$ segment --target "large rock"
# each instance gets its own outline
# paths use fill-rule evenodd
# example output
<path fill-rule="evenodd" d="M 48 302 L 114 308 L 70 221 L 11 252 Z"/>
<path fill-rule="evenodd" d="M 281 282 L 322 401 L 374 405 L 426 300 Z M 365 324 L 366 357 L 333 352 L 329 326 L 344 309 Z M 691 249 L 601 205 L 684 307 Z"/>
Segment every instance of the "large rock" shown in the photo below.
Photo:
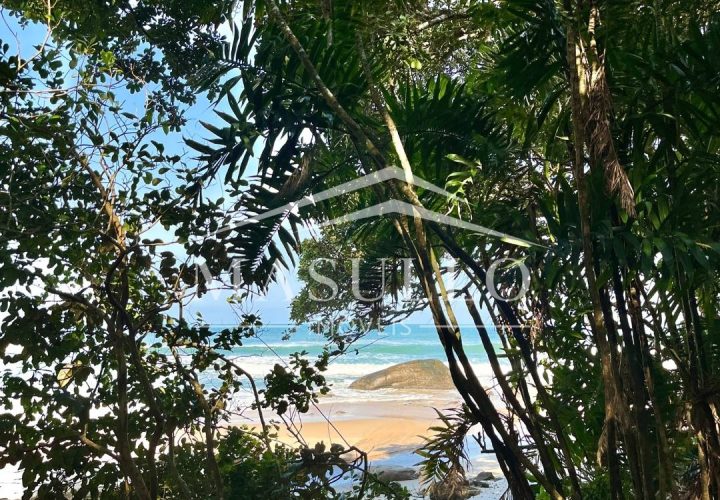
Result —
<path fill-rule="evenodd" d="M 377 475 L 378 479 L 388 482 L 403 481 L 412 480 L 419 477 L 419 473 L 415 469 L 407 467 L 400 467 L 388 466 L 386 467 L 371 467 L 370 472 Z"/>
<path fill-rule="evenodd" d="M 477 474 L 475 478 L 471 480 L 471 484 L 474 484 L 473 481 L 479 483 L 491 480 L 495 480 L 494 474 L 491 472 L 481 472 Z"/>
<path fill-rule="evenodd" d="M 445 390 L 454 388 L 448 368 L 441 361 L 434 359 L 419 360 L 402 363 L 370 374 L 359 378 L 350 385 L 351 389 L 374 390 L 386 388 L 417 389 Z"/>

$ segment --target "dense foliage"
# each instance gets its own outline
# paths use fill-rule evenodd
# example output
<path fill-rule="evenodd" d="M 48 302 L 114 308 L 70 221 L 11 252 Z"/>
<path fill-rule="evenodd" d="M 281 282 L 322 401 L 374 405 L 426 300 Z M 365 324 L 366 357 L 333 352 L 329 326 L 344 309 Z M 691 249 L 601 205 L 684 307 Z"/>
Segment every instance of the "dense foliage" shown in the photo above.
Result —
<path fill-rule="evenodd" d="M 224 89 L 233 111 L 202 152 L 209 166 L 229 168 L 228 179 L 241 174 L 257 140 L 265 146 L 258 158 L 260 179 L 237 206 L 254 214 L 393 165 L 455 194 L 449 198 L 396 181 L 277 216 L 254 227 L 253 242 L 279 239 L 291 255 L 299 243 L 284 227 L 283 216 L 293 223 L 328 220 L 393 199 L 443 212 L 537 243 L 527 248 L 407 215 L 362 219 L 326 234 L 327 243 L 309 246 L 313 256 L 350 253 L 376 263 L 381 259 L 414 258 L 418 289 L 414 299 L 430 308 L 455 381 L 473 423 L 480 424 L 489 449 L 494 450 L 516 497 L 662 498 L 681 495 L 710 499 L 720 495 L 720 422 L 718 418 L 718 235 L 717 231 L 719 14 L 713 2 L 622 2 L 583 0 L 550 1 L 328 2 L 268 0 L 245 5 L 232 43 L 207 76 L 228 75 Z M 531 290 L 521 301 L 509 302 L 490 294 L 484 284 L 489 263 L 506 256 L 522 260 L 531 272 Z M 492 405 L 465 354 L 462 335 L 481 335 L 509 412 L 501 414 Z M 358 319 L 368 315 L 368 304 L 338 298 L 321 307 L 306 300 L 315 284 L 309 284 L 293 312 L 302 319 L 332 316 L 349 307 Z M 286 257 L 261 245 L 244 245 L 238 250 L 248 261 L 248 273 Z M 385 286 L 386 300 L 369 308 L 379 322 L 393 317 L 394 279 L 383 281 L 376 266 L 376 286 Z M 447 257 L 458 260 L 465 285 L 448 291 Z M 465 308 L 478 328 L 460 333 L 456 309 Z M 487 331 L 496 328 L 504 343 L 504 352 L 495 352 Z M 509 356 L 513 370 L 505 374 L 497 360 Z M 403 270 L 390 264 L 385 271 L 393 276 Z"/>
<path fill-rule="evenodd" d="M 4 42 L 0 56 L 0 284 L 0 344 L 5 371 L 0 392 L 0 464 L 21 464 L 28 496 L 221 498 L 403 495 L 365 476 L 362 455 L 348 466 L 340 449 L 274 447 L 271 427 L 222 433 L 235 391 L 251 387 L 257 412 L 308 408 L 325 389 L 322 373 L 331 354 L 275 368 L 260 392 L 239 363 L 225 354 L 261 327 L 258 317 L 245 313 L 236 327 L 217 334 L 182 313 L 187 302 L 212 285 L 191 263 L 204 258 L 213 276 L 238 263 L 237 302 L 266 289 L 278 271 L 296 263 L 307 284 L 291 310 L 297 321 L 315 322 L 339 356 L 362 329 L 345 338 L 321 321 L 380 324 L 395 321 L 415 310 L 429 308 L 464 408 L 445 417 L 421 454 L 432 492 L 461 481 L 464 434 L 480 425 L 479 443 L 496 454 L 514 498 L 720 498 L 720 318 L 718 312 L 720 136 L 720 12 L 713 1 L 513 0 L 392 0 L 258 0 L 233 6 L 223 2 L 6 2 L 5 14 L 15 16 L 22 30 L 44 25 L 50 33 L 38 50 L 18 55 Z M 450 198 L 397 179 L 298 209 L 284 209 L 289 202 L 391 167 L 448 190 Z M 333 300 L 317 302 L 309 268 L 315 258 L 361 258 L 364 295 L 381 301 L 355 300 L 351 264 L 325 269 L 343 288 Z M 205 125 L 207 140 L 186 139 L 198 158 L 182 157 L 171 134 L 186 130 L 182 111 L 199 96 L 217 97 L 217 117 Z M 301 226 L 335 219 L 394 198 L 413 207 L 414 213 L 356 220 L 323 231 L 319 241 L 301 243 Z M 531 289 L 518 301 L 503 300 L 518 290 L 511 280 L 491 292 L 485 279 L 492 261 L 514 258 L 530 269 Z M 494 407 L 464 350 L 466 335 L 480 336 L 506 408 Z M 427 208 L 515 236 L 514 242 L 460 230 L 416 215 Z M 222 225 L 272 210 L 276 215 L 216 233 Z M 338 467 L 344 476 L 356 475 L 352 492 L 334 491 Z M 411 259 L 415 278 L 403 295 L 404 259 Z M 220 388 L 200 381 L 207 369 L 220 376 Z M 473 330 L 459 329 L 459 310 L 473 319 Z M 213 182 L 221 182 L 230 199 L 211 196 Z M 232 24 L 230 40 L 223 45 L 218 26 Z M 489 339 L 493 331 L 502 339 L 501 351 Z M 127 105 L 141 94 L 140 113 Z"/>
<path fill-rule="evenodd" d="M 323 374 L 329 354 L 311 360 L 299 352 L 288 365 L 277 364 L 259 389 L 231 352 L 262 329 L 261 319 L 238 306 L 238 325 L 219 331 L 184 310 L 211 286 L 233 290 L 227 274 L 228 254 L 210 235 L 224 215 L 223 200 L 210 189 L 213 179 L 183 151 L 181 132 L 187 131 L 186 111 L 197 98 L 208 99 L 192 83 L 203 60 L 221 46 L 218 27 L 231 13 L 229 4 L 200 2 L 133 2 L 109 5 L 78 2 L 9 2 L 1 11 L 6 24 L 0 54 L 0 402 L 0 468 L 13 464 L 20 469 L 26 498 L 304 498 L 378 495 L 387 490 L 402 497 L 402 489 L 378 481 L 368 474 L 366 456 L 360 451 L 301 442 L 296 449 L 275 443 L 277 428 L 263 413 L 284 415 L 289 407 L 305 412 L 327 388 Z M 259 426 L 227 430 L 227 422 L 235 415 L 253 411 Z M 251 394 L 255 400 L 251 408 L 237 407 L 236 394 Z M 208 271 L 220 280 L 209 279 L 194 264 L 204 260 Z M 29 49 L 19 37 L 36 38 L 37 44 Z M 345 492 L 335 491 L 338 480 L 345 480 Z"/>

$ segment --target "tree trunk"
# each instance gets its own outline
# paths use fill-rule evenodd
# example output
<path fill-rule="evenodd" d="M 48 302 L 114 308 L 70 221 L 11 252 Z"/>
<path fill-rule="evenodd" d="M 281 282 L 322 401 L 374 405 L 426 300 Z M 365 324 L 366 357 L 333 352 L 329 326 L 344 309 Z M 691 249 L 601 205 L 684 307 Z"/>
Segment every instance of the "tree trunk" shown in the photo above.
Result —
<path fill-rule="evenodd" d="M 578 42 L 576 30 L 571 16 L 567 30 L 567 60 L 569 71 L 574 152 L 573 167 L 578 196 L 585 273 L 593 310 L 589 316 L 591 327 L 599 350 L 605 401 L 605 417 L 603 433 L 598 448 L 598 454 L 605 455 L 610 477 L 611 495 L 613 499 L 623 498 L 622 485 L 619 468 L 616 458 L 615 441 L 615 434 L 618 423 L 618 398 L 614 365 L 610 348 L 602 310 L 599 290 L 595 275 L 590 215 L 590 203 L 584 169 L 585 165 L 584 153 L 585 137 L 584 129 L 585 123 L 584 101 L 586 97 L 586 83 L 584 71 L 581 76 L 578 69 L 583 67 L 582 56 Z"/>

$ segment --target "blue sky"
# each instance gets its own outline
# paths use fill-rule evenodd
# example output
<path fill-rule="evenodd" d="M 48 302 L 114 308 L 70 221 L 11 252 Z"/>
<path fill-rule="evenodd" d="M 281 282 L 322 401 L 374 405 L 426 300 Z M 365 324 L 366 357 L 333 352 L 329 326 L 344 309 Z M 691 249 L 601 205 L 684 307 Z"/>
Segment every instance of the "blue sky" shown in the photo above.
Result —
<path fill-rule="evenodd" d="M 201 143 L 208 133 L 200 124 L 201 121 L 218 122 L 222 123 L 215 115 L 213 111 L 215 107 L 204 95 L 198 95 L 197 102 L 186 111 L 187 124 L 181 133 L 164 134 L 153 138 L 163 143 L 168 154 L 178 154 L 188 162 L 193 162 L 194 152 L 185 145 L 184 138 L 191 138 Z M 285 273 L 284 285 L 272 284 L 266 296 L 254 298 L 246 304 L 245 310 L 259 313 L 265 324 L 289 324 L 289 311 L 292 295 L 300 290 L 302 286 L 294 270 Z M 34 53 L 36 45 L 42 42 L 47 34 L 44 26 L 36 24 L 20 27 L 15 18 L 11 17 L 4 10 L 0 24 L 0 39 L 11 46 L 10 51 L 19 51 L 23 57 L 27 57 Z M 201 313 L 205 321 L 214 324 L 233 324 L 237 317 L 231 306 L 227 302 L 230 292 L 209 293 L 193 302 L 186 310 L 190 314 Z M 124 110 L 137 114 L 144 114 L 144 97 L 143 92 L 132 94 L 126 91 L 118 91 L 115 98 L 122 103 Z M 214 198 L 224 196 L 229 207 L 230 197 L 224 195 L 224 185 L 219 179 L 205 190 L 206 194 Z M 429 323 L 432 319 L 428 310 L 415 314 L 406 321 L 409 323 Z M 460 301 L 456 309 L 460 322 L 469 322 L 469 316 Z M 168 237 L 169 235 L 161 229 L 154 229 L 150 237 Z M 252 163 L 248 167 L 248 175 L 252 175 L 257 165 Z M 304 233 L 309 237 L 318 231 L 309 230 Z M 222 102 L 219 109 L 228 108 Z"/>

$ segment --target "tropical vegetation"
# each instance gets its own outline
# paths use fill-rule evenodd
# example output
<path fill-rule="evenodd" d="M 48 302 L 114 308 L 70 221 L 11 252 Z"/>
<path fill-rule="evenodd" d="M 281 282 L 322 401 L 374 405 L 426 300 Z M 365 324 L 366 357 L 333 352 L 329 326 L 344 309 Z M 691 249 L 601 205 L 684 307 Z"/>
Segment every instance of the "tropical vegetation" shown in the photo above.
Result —
<path fill-rule="evenodd" d="M 479 426 L 478 441 L 498 458 L 513 498 L 720 498 L 720 323 L 719 308 L 720 12 L 712 1 L 514 0 L 385 0 L 260 0 L 232 5 L 221 2 L 122 2 L 93 5 L 66 2 L 4 2 L 4 15 L 17 17 L 20 27 L 44 25 L 50 34 L 36 52 L 22 58 L 3 45 L 1 67 L 0 264 L 3 363 L 22 368 L 2 378 L 1 463 L 21 463 L 29 495 L 253 498 L 270 494 L 283 498 L 402 496 L 407 493 L 366 476 L 362 451 L 350 465 L 340 458 L 348 449 L 274 447 L 271 430 L 222 432 L 234 390 L 253 382 L 240 364 L 223 354 L 259 328 L 262 319 L 243 311 L 235 328 L 212 333 L 202 320 L 183 316 L 184 304 L 211 285 L 191 264 L 203 258 L 214 276 L 234 267 L 237 310 L 250 295 L 264 293 L 281 270 L 296 265 L 306 285 L 291 308 L 297 322 L 315 323 L 328 340 L 328 352 L 316 360 L 297 355 L 294 366 L 274 369 L 257 395 L 256 410 L 282 414 L 290 407 L 307 410 L 324 390 L 323 372 L 331 355 L 342 355 L 362 329 L 341 336 L 327 321 L 383 325 L 428 308 L 463 407 L 446 416 L 421 454 L 433 494 L 462 476 L 463 438 Z M 309 278 L 313 258 L 358 257 L 366 301 L 342 292 L 329 301 L 310 300 L 323 291 Z M 296 209 L 282 209 L 288 203 L 387 168 L 399 168 L 405 178 Z M 322 230 L 316 241 L 303 241 L 301 229 L 394 199 L 413 207 L 411 214 L 348 221 Z M 494 406 L 463 345 L 468 335 L 480 336 L 505 407 Z M 189 157 L 168 146 L 188 127 L 183 112 L 199 96 L 212 100 L 216 116 L 205 119 L 203 136 L 185 137 Z M 448 214 L 514 237 L 489 237 L 422 218 L 423 209 Z M 336 468 L 354 478 L 352 491 L 335 491 Z M 499 285 L 489 287 L 488 270 L 495 261 L 506 262 Z M 217 232 L 235 219 L 256 217 L 274 209 L 278 215 Z M 205 385 L 200 374 L 211 368 L 221 375 L 221 387 Z M 143 90 L 142 113 L 129 112 L 126 100 Z M 339 283 L 352 284 L 352 268 L 331 268 Z M 415 185 L 416 177 L 446 189 L 449 198 Z M 529 270 L 527 293 L 519 294 L 518 268 Z M 409 292 L 401 293 L 408 258 L 414 270 Z M 460 328 L 459 313 L 472 317 L 473 329 Z M 220 184 L 229 199 L 214 196 Z"/>

